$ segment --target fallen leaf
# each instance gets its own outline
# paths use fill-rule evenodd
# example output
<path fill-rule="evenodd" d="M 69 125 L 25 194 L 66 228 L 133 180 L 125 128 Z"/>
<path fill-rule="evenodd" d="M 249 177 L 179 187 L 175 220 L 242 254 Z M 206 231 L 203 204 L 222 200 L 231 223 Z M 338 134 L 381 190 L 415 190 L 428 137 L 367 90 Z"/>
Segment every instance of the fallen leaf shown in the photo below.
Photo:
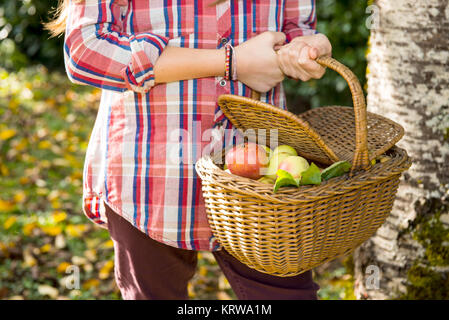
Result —
<path fill-rule="evenodd" d="M 78 290 L 74 289 L 76 290 L 71 290 L 69 294 L 69 296 L 73 299 L 78 297 L 82 295 L 82 292 L 79 290 Z"/>
<path fill-rule="evenodd" d="M 217 291 L 217 299 L 220 300 L 232 300 L 232 299 L 227 293 L 223 291 L 219 291 L 218 293 Z"/>
<path fill-rule="evenodd" d="M 95 249 L 101 247 L 100 245 L 101 239 L 97 238 L 91 238 L 93 239 L 86 238 L 85 241 L 86 245 L 88 249 Z"/>
<path fill-rule="evenodd" d="M 211 252 L 204 251 L 206 252 L 202 252 L 202 257 L 198 256 L 198 259 L 200 259 L 202 258 L 209 262 L 211 264 L 215 264 L 213 265 L 217 264 L 216 260 Z"/>
<path fill-rule="evenodd" d="M 53 190 L 48 194 L 47 199 L 50 201 L 56 200 L 60 195 L 61 192 L 58 190 Z"/>
<path fill-rule="evenodd" d="M 87 273 L 89 273 L 93 271 L 94 269 L 93 265 L 90 263 L 85 264 L 83 266 L 83 270 Z"/>
<path fill-rule="evenodd" d="M 30 251 L 30 248 L 26 248 L 23 252 L 23 267 L 32 267 L 36 265 L 37 263 L 37 261 L 33 256 Z"/>
<path fill-rule="evenodd" d="M 113 248 L 113 242 L 112 240 L 108 240 L 106 241 L 100 245 L 100 248 L 105 249 Z"/>
<path fill-rule="evenodd" d="M 51 141 L 45 140 L 41 141 L 40 141 L 38 145 L 38 148 L 41 149 L 48 149 L 53 145 L 49 142 Z"/>
<path fill-rule="evenodd" d="M 56 236 L 62 233 L 62 229 L 61 226 L 43 226 L 42 225 L 41 230 L 48 235 L 52 236 Z"/>
<path fill-rule="evenodd" d="M 10 172 L 8 168 L 5 164 L 1 163 L 0 166 L 0 171 L 1 173 L 4 177 L 9 176 Z"/>
<path fill-rule="evenodd" d="M 98 279 L 90 279 L 86 281 L 85 281 L 82 286 L 84 290 L 90 290 L 91 288 L 95 288 L 99 286 L 100 282 Z"/>
<path fill-rule="evenodd" d="M 0 139 L 2 140 L 6 140 L 16 135 L 16 130 L 12 129 L 5 129 L 7 130 L 2 130 L 0 133 Z"/>
<path fill-rule="evenodd" d="M 85 257 L 83 257 L 77 256 L 73 256 L 72 259 L 71 258 L 73 264 L 78 265 L 83 265 L 89 262 L 88 261 Z"/>
<path fill-rule="evenodd" d="M 1 200 L 0 198 L 0 212 L 6 212 L 10 211 L 15 208 L 15 204 L 13 202 L 9 201 Z"/>
<path fill-rule="evenodd" d="M 188 296 L 189 298 L 193 298 L 197 295 L 196 294 L 194 290 L 193 284 L 190 282 L 189 282 L 187 287 L 188 291 Z"/>
<path fill-rule="evenodd" d="M 55 247 L 59 249 L 61 249 L 65 247 L 66 245 L 65 237 L 61 234 L 60 234 L 56 236 L 55 241 Z"/>
<path fill-rule="evenodd" d="M 20 191 L 17 191 L 14 195 L 13 199 L 15 203 L 23 203 L 26 199 L 26 195 L 24 191 L 22 190 L 18 190 Z"/>
<path fill-rule="evenodd" d="M 52 215 L 53 220 L 56 224 L 61 222 L 67 219 L 67 213 L 63 211 L 55 211 Z"/>
<path fill-rule="evenodd" d="M 83 224 L 81 225 L 68 225 L 65 230 L 66 234 L 72 237 L 77 238 L 81 237 L 87 230 L 87 225 Z"/>
<path fill-rule="evenodd" d="M 38 291 L 41 295 L 45 296 L 46 295 L 53 299 L 55 299 L 58 297 L 59 293 L 58 289 L 55 288 L 49 285 L 39 285 L 38 287 Z"/>
<path fill-rule="evenodd" d="M 96 261 L 97 259 L 97 251 L 94 249 L 87 249 L 89 250 L 85 250 L 84 255 L 88 260 L 92 261 Z"/>
<path fill-rule="evenodd" d="M 113 270 L 114 264 L 113 260 L 108 260 L 104 265 L 99 271 L 99 278 L 102 279 L 107 279 L 110 275 L 112 268 Z"/>
<path fill-rule="evenodd" d="M 4 243 L 0 242 L 0 251 L 4 256 L 8 258 L 9 257 L 9 253 L 8 248 Z"/>
<path fill-rule="evenodd" d="M 41 245 L 40 252 L 43 253 L 48 253 L 51 249 L 51 244 L 48 243 L 46 244 L 42 246 Z"/>
<path fill-rule="evenodd" d="M 17 221 L 17 217 L 16 216 L 12 216 L 5 220 L 5 221 L 3 225 L 4 229 L 7 230 L 11 228 L 16 222 Z"/>
<path fill-rule="evenodd" d="M 218 287 L 220 290 L 224 290 L 229 289 L 231 288 L 230 284 L 226 277 L 222 274 L 219 276 L 218 283 Z"/>
<path fill-rule="evenodd" d="M 63 262 L 59 264 L 57 268 L 57 272 L 60 273 L 65 273 L 68 267 L 69 268 L 71 265 L 73 265 L 67 262 Z"/>
<path fill-rule="evenodd" d="M 29 183 L 30 181 L 29 177 L 23 176 L 25 177 L 20 177 L 19 182 L 20 184 L 24 185 Z"/>
<path fill-rule="evenodd" d="M 51 205 L 53 209 L 60 209 L 62 207 L 61 202 L 57 199 L 51 201 Z"/>
<path fill-rule="evenodd" d="M 22 228 L 22 231 L 25 236 L 30 236 L 32 232 L 37 226 L 38 225 L 34 222 L 33 222 L 25 224 Z"/>
<path fill-rule="evenodd" d="M 28 140 L 26 138 L 22 138 L 14 147 L 16 151 L 22 151 L 26 148 L 28 144 Z"/>
<path fill-rule="evenodd" d="M 207 268 L 204 266 L 200 266 L 199 269 L 199 274 L 202 276 L 206 276 L 208 272 Z"/>

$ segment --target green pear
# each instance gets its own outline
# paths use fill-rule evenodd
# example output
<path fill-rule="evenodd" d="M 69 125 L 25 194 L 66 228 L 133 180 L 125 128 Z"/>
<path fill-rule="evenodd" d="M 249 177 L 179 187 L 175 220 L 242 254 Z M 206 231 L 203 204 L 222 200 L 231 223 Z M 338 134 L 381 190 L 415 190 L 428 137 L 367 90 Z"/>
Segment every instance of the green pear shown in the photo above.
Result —
<path fill-rule="evenodd" d="M 278 167 L 283 160 L 290 156 L 290 154 L 286 153 L 274 153 L 270 160 L 268 168 L 266 171 L 265 176 L 266 176 L 274 180 L 278 177 L 276 173 L 278 169 Z"/>
<path fill-rule="evenodd" d="M 273 153 L 273 150 L 269 147 L 265 145 L 260 145 L 265 149 L 268 159 L 270 159 Z"/>
<path fill-rule="evenodd" d="M 285 153 L 292 156 L 296 156 L 298 155 L 295 149 L 292 147 L 288 145 L 279 145 L 278 148 L 277 146 L 273 152 L 273 156 L 275 154 L 281 153 Z"/>
<path fill-rule="evenodd" d="M 260 182 L 266 184 L 274 184 L 275 182 L 274 180 L 266 176 L 264 176 L 259 179 L 257 180 Z"/>

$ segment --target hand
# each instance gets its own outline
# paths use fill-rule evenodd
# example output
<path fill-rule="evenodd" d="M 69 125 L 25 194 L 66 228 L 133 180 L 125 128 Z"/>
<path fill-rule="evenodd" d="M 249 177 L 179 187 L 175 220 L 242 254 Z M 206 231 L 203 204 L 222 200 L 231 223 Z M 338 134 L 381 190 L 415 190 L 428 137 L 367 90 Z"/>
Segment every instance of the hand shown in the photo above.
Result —
<path fill-rule="evenodd" d="M 322 77 L 326 69 L 313 60 L 321 56 L 331 56 L 332 50 L 331 44 L 326 36 L 322 34 L 316 34 L 314 35 L 297 37 L 291 40 L 291 42 L 279 48 L 277 56 L 279 65 L 283 73 L 287 76 L 294 79 L 299 79 L 303 81 L 307 81 L 311 79 L 318 79 Z"/>
<path fill-rule="evenodd" d="M 282 46 L 285 42 L 286 37 L 284 33 L 280 32 L 267 31 L 262 33 L 235 47 L 236 58 L 237 62 L 237 79 L 257 92 L 266 92 L 270 90 L 283 80 L 285 77 L 279 66 L 277 59 L 277 55 L 273 48 L 276 46 Z"/>

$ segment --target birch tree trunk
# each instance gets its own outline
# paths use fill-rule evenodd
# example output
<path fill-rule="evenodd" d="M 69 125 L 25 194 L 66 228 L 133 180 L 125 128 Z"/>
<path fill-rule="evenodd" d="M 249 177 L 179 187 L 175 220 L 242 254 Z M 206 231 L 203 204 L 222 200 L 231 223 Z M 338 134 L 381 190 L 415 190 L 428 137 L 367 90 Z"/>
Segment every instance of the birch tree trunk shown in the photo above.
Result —
<path fill-rule="evenodd" d="M 405 149 L 414 161 L 409 171 L 403 176 L 392 212 L 386 222 L 371 239 L 363 244 L 354 254 L 355 280 L 355 291 L 357 299 L 449 299 L 449 215 L 448 211 L 449 185 L 449 2 L 445 0 L 376 0 L 374 4 L 374 14 L 378 13 L 379 24 L 371 30 L 370 49 L 368 56 L 368 110 L 385 116 L 401 124 L 405 129 L 405 136 L 397 145 Z"/>

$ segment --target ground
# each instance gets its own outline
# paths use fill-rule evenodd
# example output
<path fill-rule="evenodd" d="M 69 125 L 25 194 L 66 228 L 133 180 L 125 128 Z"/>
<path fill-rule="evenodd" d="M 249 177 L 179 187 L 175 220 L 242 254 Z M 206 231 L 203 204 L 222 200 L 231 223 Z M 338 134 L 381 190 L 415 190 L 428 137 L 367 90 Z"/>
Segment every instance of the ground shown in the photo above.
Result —
<path fill-rule="evenodd" d="M 36 67 L 13 73 L 0 69 L 0 171 L 0 268 L 0 299 L 121 299 L 113 277 L 113 247 L 107 231 L 89 222 L 82 212 L 82 172 L 84 157 L 90 133 L 93 127 L 100 97 L 100 90 L 71 84 L 63 74 L 49 72 L 43 67 Z M 236 299 L 234 294 L 211 254 L 207 252 L 199 252 L 198 271 L 188 286 L 190 299 Z M 319 298 L 324 299 L 354 299 L 352 273 L 350 259 L 339 259 L 315 269 L 315 281 L 320 285 Z M 79 273 L 79 289 L 72 277 Z"/>

